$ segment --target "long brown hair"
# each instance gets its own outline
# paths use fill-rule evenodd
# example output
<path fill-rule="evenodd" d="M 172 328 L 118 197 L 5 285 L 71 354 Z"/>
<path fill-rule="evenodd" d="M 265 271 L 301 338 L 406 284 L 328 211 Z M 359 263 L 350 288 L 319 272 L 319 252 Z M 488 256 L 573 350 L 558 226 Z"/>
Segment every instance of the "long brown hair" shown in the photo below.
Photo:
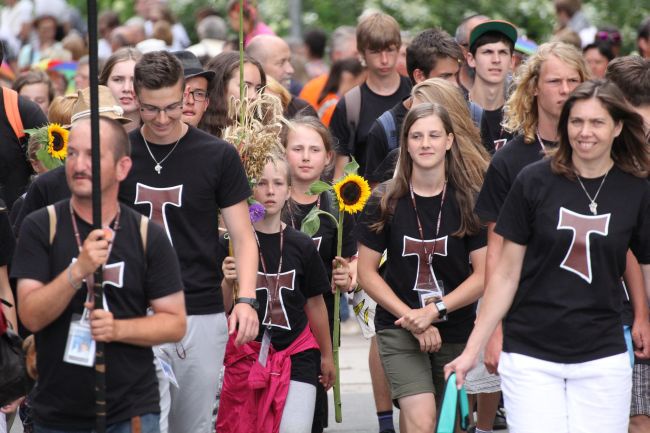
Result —
<path fill-rule="evenodd" d="M 482 157 L 475 144 L 468 140 L 461 134 L 457 137 L 449 112 L 439 103 L 423 103 L 412 108 L 406 115 L 401 133 L 399 156 L 394 178 L 388 181 L 375 191 L 376 195 L 383 194 L 380 202 L 381 216 L 379 221 L 370 227 L 379 233 L 392 216 L 398 199 L 408 194 L 413 168 L 413 161 L 408 151 L 408 135 L 412 126 L 417 120 L 433 115 L 439 117 L 443 124 L 446 134 L 454 133 L 454 139 L 450 150 L 445 153 L 445 174 L 449 183 L 455 189 L 455 197 L 460 209 L 460 224 L 458 230 L 451 235 L 461 237 L 478 233 L 483 225 L 473 210 L 476 197 L 482 185 L 485 171 L 487 167 L 487 161 Z"/>
<path fill-rule="evenodd" d="M 583 83 L 573 91 L 565 103 L 561 113 L 558 127 L 560 136 L 559 145 L 551 158 L 551 167 L 554 173 L 561 174 L 574 179 L 576 175 L 572 160 L 572 151 L 568 131 L 568 123 L 572 108 L 577 101 L 597 99 L 607 111 L 615 124 L 622 123 L 621 133 L 614 138 L 611 152 L 611 156 L 614 162 L 621 170 L 640 178 L 647 178 L 650 173 L 650 143 L 644 132 L 644 125 L 642 117 L 627 103 L 623 94 L 614 83 L 608 80 L 594 80 Z"/>
<path fill-rule="evenodd" d="M 134 48 L 128 47 L 123 47 L 114 52 L 106 61 L 99 75 L 99 84 L 106 86 L 112 70 L 117 63 L 123 62 L 128 60 L 132 60 L 138 62 L 142 56 L 142 53 L 138 50 Z"/>

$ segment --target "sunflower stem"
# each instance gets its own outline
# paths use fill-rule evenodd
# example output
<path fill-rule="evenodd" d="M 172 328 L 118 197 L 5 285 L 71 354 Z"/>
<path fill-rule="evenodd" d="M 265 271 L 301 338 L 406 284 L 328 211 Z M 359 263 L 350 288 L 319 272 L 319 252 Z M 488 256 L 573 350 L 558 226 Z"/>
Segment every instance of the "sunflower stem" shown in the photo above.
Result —
<path fill-rule="evenodd" d="M 335 291 L 334 310 L 333 350 L 335 370 L 335 382 L 333 387 L 335 411 L 335 419 L 337 423 L 342 423 L 340 384 L 339 352 L 340 342 L 340 304 L 341 290 L 337 285 Z M 342 250 L 343 222 L 344 213 L 341 209 L 338 216 L 337 233 L 337 256 L 341 258 Z M 340 268 L 340 263 L 336 265 Z"/>

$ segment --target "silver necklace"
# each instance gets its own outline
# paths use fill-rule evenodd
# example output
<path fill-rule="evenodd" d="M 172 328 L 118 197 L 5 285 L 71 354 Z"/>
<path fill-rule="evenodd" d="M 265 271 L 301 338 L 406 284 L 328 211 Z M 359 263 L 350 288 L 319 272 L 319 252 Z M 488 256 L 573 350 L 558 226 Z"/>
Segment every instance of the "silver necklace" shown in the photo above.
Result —
<path fill-rule="evenodd" d="M 596 200 L 602 188 L 609 173 L 611 169 L 611 167 L 606 173 L 603 178 L 599 187 L 594 197 L 592 199 L 587 191 L 579 175 L 576 175 L 578 181 L 584 192 L 587 196 L 590 202 L 589 209 L 594 216 L 597 215 L 597 208 L 598 204 L 597 204 Z"/>
<path fill-rule="evenodd" d="M 159 161 L 156 160 L 142 131 L 142 129 L 140 132 L 146 147 L 150 156 L 155 163 L 154 170 L 160 175 L 163 167 L 162 164 L 174 151 L 178 145 L 183 135 L 181 130 L 179 137 L 173 147 L 164 158 Z"/>

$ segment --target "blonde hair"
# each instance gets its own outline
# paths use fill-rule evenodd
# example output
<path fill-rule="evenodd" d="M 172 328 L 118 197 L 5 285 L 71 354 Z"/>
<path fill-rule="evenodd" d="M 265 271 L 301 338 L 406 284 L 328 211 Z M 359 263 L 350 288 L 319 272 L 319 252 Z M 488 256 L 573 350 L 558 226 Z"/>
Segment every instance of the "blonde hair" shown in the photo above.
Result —
<path fill-rule="evenodd" d="M 537 98 L 535 94 L 538 87 L 542 64 L 552 56 L 557 58 L 577 71 L 582 82 L 590 78 L 587 66 L 581 52 L 572 46 L 561 42 L 549 42 L 541 45 L 536 53 L 530 57 L 520 66 L 515 75 L 513 82 L 514 89 L 505 105 L 505 109 L 503 125 L 506 130 L 515 134 L 519 133 L 523 135 L 526 143 L 534 143 L 539 115 L 537 107 Z"/>
<path fill-rule="evenodd" d="M 64 96 L 58 96 L 54 98 L 49 107 L 47 116 L 50 123 L 57 123 L 61 125 L 69 125 L 71 122 L 71 118 L 74 106 L 78 98 L 77 93 Z"/>
<path fill-rule="evenodd" d="M 267 75 L 266 79 L 267 81 L 266 85 L 265 90 L 277 96 L 280 100 L 282 104 L 283 110 L 286 110 L 288 106 L 291 101 L 291 95 L 287 89 L 271 76 Z"/>
<path fill-rule="evenodd" d="M 382 231 L 394 212 L 397 200 L 408 193 L 413 169 L 413 161 L 408 151 L 408 135 L 412 126 L 417 120 L 433 115 L 439 117 L 443 124 L 446 133 L 452 133 L 454 137 L 452 147 L 445 153 L 445 174 L 450 185 L 454 187 L 455 195 L 460 211 L 460 221 L 458 230 L 451 235 L 461 237 L 478 233 L 483 226 L 479 218 L 474 212 L 475 199 L 481 187 L 488 164 L 487 158 L 482 155 L 477 146 L 465 137 L 461 129 L 456 130 L 450 114 L 441 103 L 423 103 L 412 108 L 406 115 L 400 138 L 399 156 L 394 178 L 385 183 L 385 188 L 378 188 L 374 194 L 383 194 L 380 202 L 381 216 L 379 221 L 371 225 L 370 229 L 378 232 Z"/>

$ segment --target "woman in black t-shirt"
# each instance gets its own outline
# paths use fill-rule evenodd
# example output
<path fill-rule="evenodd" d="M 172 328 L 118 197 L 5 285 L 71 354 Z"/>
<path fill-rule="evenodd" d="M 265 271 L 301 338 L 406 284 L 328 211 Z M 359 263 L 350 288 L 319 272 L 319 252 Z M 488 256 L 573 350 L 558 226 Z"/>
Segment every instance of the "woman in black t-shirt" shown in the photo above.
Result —
<path fill-rule="evenodd" d="M 405 118 L 401 139 L 399 160 L 394 179 L 378 187 L 359 219 L 355 232 L 359 245 L 358 275 L 360 283 L 378 304 L 375 319 L 380 356 L 390 384 L 392 397 L 400 406 L 403 421 L 409 431 L 434 431 L 436 414 L 434 391 L 440 397 L 444 384 L 442 368 L 447 361 L 462 351 L 472 328 L 475 316 L 475 301 L 482 295 L 486 237 L 485 230 L 472 210 L 487 163 L 473 142 L 456 136 L 449 114 L 441 105 L 425 103 L 411 109 Z M 381 276 L 377 270 L 384 249 L 388 254 L 385 276 Z"/>
<path fill-rule="evenodd" d="M 510 431 L 545 432 L 607 431 L 626 433 L 630 406 L 631 370 L 622 329 L 620 279 L 625 269 L 626 252 L 630 247 L 641 264 L 646 284 L 650 282 L 650 185 L 647 180 L 650 168 L 650 156 L 641 118 L 626 105 L 619 89 L 609 81 L 589 81 L 579 85 L 563 106 L 559 124 L 560 138 L 558 149 L 551 158 L 527 166 L 517 177 L 500 214 L 495 231 L 505 239 L 498 265 L 489 281 L 476 326 L 463 354 L 446 367 L 446 372 L 456 371 L 460 384 L 498 322 L 504 317 L 504 344 L 499 366 Z"/>
<path fill-rule="evenodd" d="M 323 294 L 329 292 L 330 284 L 323 264 L 311 238 L 281 221 L 281 212 L 290 195 L 288 164 L 282 156 L 271 156 L 253 190 L 253 198 L 264 206 L 265 214 L 262 220 L 253 223 L 260 254 L 256 296 L 260 329 L 257 340 L 237 348 L 232 335 L 226 348 L 224 381 L 216 430 L 225 433 L 267 431 L 259 426 L 269 422 L 267 417 L 273 417 L 271 424 L 283 431 L 290 426 L 296 431 L 311 431 L 318 381 L 327 389 L 333 385 L 335 374 L 327 315 Z M 237 277 L 234 258 L 229 256 L 224 259 L 222 267 L 224 276 L 222 286 L 226 308 L 230 308 L 234 283 Z M 262 387 L 252 385 L 252 381 L 260 380 L 256 370 L 263 370 L 262 376 L 267 376 L 266 382 Z M 335 277 L 335 283 L 343 284 L 342 279 Z M 240 297 L 236 302 L 251 301 Z"/>

